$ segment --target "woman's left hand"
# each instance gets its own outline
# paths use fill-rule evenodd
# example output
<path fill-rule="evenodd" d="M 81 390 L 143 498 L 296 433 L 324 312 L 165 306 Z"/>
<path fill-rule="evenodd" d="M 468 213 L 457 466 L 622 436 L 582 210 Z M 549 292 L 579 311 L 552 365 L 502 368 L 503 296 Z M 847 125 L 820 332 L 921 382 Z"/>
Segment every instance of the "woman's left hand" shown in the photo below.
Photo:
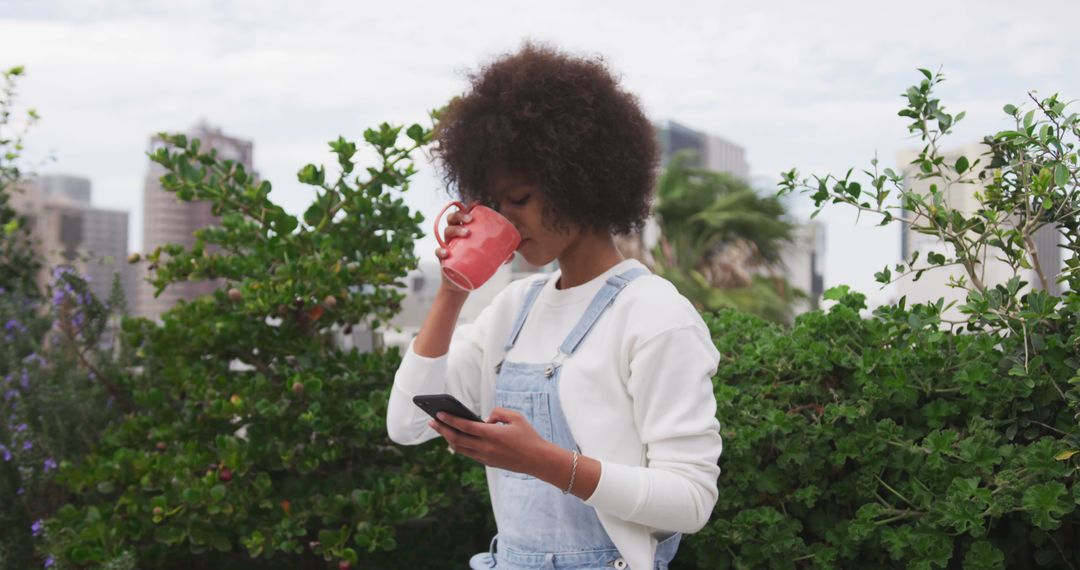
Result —
<path fill-rule="evenodd" d="M 502 469 L 536 476 L 551 445 L 539 435 L 522 414 L 505 408 L 495 408 L 485 423 L 471 421 L 442 412 L 438 414 L 439 421 L 430 420 L 429 425 L 439 433 L 449 444 L 454 452 L 471 458 L 485 465 Z"/>

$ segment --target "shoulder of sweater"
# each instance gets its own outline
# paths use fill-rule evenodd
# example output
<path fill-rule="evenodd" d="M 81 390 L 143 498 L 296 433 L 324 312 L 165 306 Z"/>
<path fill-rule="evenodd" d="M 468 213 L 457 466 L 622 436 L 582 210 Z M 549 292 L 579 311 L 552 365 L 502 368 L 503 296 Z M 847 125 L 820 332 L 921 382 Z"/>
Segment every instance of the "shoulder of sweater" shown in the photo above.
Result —
<path fill-rule="evenodd" d="M 655 274 L 650 274 L 634 280 L 620 295 L 616 302 L 625 320 L 625 326 L 646 333 L 650 332 L 657 333 L 671 329 L 691 326 L 707 330 L 699 312 L 686 297 L 681 294 L 671 282 Z"/>
<path fill-rule="evenodd" d="M 703 354 L 710 358 L 714 368 L 720 358 L 708 327 L 700 313 L 686 297 L 681 294 L 671 282 L 655 274 L 651 274 L 637 279 L 623 293 L 627 297 L 621 325 L 624 335 L 624 341 L 631 346 L 642 347 L 650 343 L 660 342 L 669 345 L 689 347 L 686 343 L 691 338 L 697 341 L 693 346 L 700 346 Z"/>
<path fill-rule="evenodd" d="M 632 281 L 621 294 L 619 298 L 628 305 L 632 304 L 635 310 L 657 310 L 661 309 L 683 311 L 697 312 L 687 298 L 681 294 L 671 282 L 659 275 L 649 274 Z"/>

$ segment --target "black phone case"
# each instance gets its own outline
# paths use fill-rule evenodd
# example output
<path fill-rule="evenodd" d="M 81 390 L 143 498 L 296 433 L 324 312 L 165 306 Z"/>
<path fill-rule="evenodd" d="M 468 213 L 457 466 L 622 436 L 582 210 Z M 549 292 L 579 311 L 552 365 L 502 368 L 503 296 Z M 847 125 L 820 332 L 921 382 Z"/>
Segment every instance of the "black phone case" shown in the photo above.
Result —
<path fill-rule="evenodd" d="M 477 416 L 463 404 L 459 400 L 448 394 L 438 394 L 434 395 L 418 395 L 413 398 L 413 402 L 432 417 L 437 419 L 435 415 L 439 412 L 444 412 L 465 419 L 483 423 L 483 420 Z"/>

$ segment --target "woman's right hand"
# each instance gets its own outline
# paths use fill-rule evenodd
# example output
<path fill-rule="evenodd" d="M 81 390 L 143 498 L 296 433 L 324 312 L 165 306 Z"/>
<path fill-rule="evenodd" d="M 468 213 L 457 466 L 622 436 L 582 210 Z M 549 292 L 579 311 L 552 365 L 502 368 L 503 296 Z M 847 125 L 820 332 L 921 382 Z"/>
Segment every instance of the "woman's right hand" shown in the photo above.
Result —
<path fill-rule="evenodd" d="M 447 225 L 443 232 L 443 241 L 449 245 L 453 239 L 467 237 L 470 233 L 469 229 L 466 227 L 473 219 L 472 215 L 464 211 L 458 210 L 446 216 Z M 444 275 L 442 277 L 442 288 L 456 292 L 468 293 L 468 291 L 456 285 Z M 440 263 L 449 257 L 449 253 L 445 248 L 439 247 L 435 251 L 435 255 L 439 259 Z"/>

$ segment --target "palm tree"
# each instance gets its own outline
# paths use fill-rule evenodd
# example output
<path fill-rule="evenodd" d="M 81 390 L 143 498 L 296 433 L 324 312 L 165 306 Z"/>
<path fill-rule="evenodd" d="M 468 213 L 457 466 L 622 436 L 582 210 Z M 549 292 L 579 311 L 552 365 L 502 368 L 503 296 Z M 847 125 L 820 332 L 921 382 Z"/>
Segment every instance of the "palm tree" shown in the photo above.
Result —
<path fill-rule="evenodd" d="M 726 306 L 746 311 L 777 322 L 790 322 L 792 301 L 806 295 L 794 289 L 778 273 L 784 246 L 791 241 L 792 225 L 786 221 L 784 207 L 776 197 L 762 197 L 744 181 L 730 174 L 714 172 L 692 166 L 693 154 L 677 153 L 659 179 L 655 214 L 661 236 L 652 253 L 654 271 L 668 279 L 701 310 L 715 310 Z"/>

